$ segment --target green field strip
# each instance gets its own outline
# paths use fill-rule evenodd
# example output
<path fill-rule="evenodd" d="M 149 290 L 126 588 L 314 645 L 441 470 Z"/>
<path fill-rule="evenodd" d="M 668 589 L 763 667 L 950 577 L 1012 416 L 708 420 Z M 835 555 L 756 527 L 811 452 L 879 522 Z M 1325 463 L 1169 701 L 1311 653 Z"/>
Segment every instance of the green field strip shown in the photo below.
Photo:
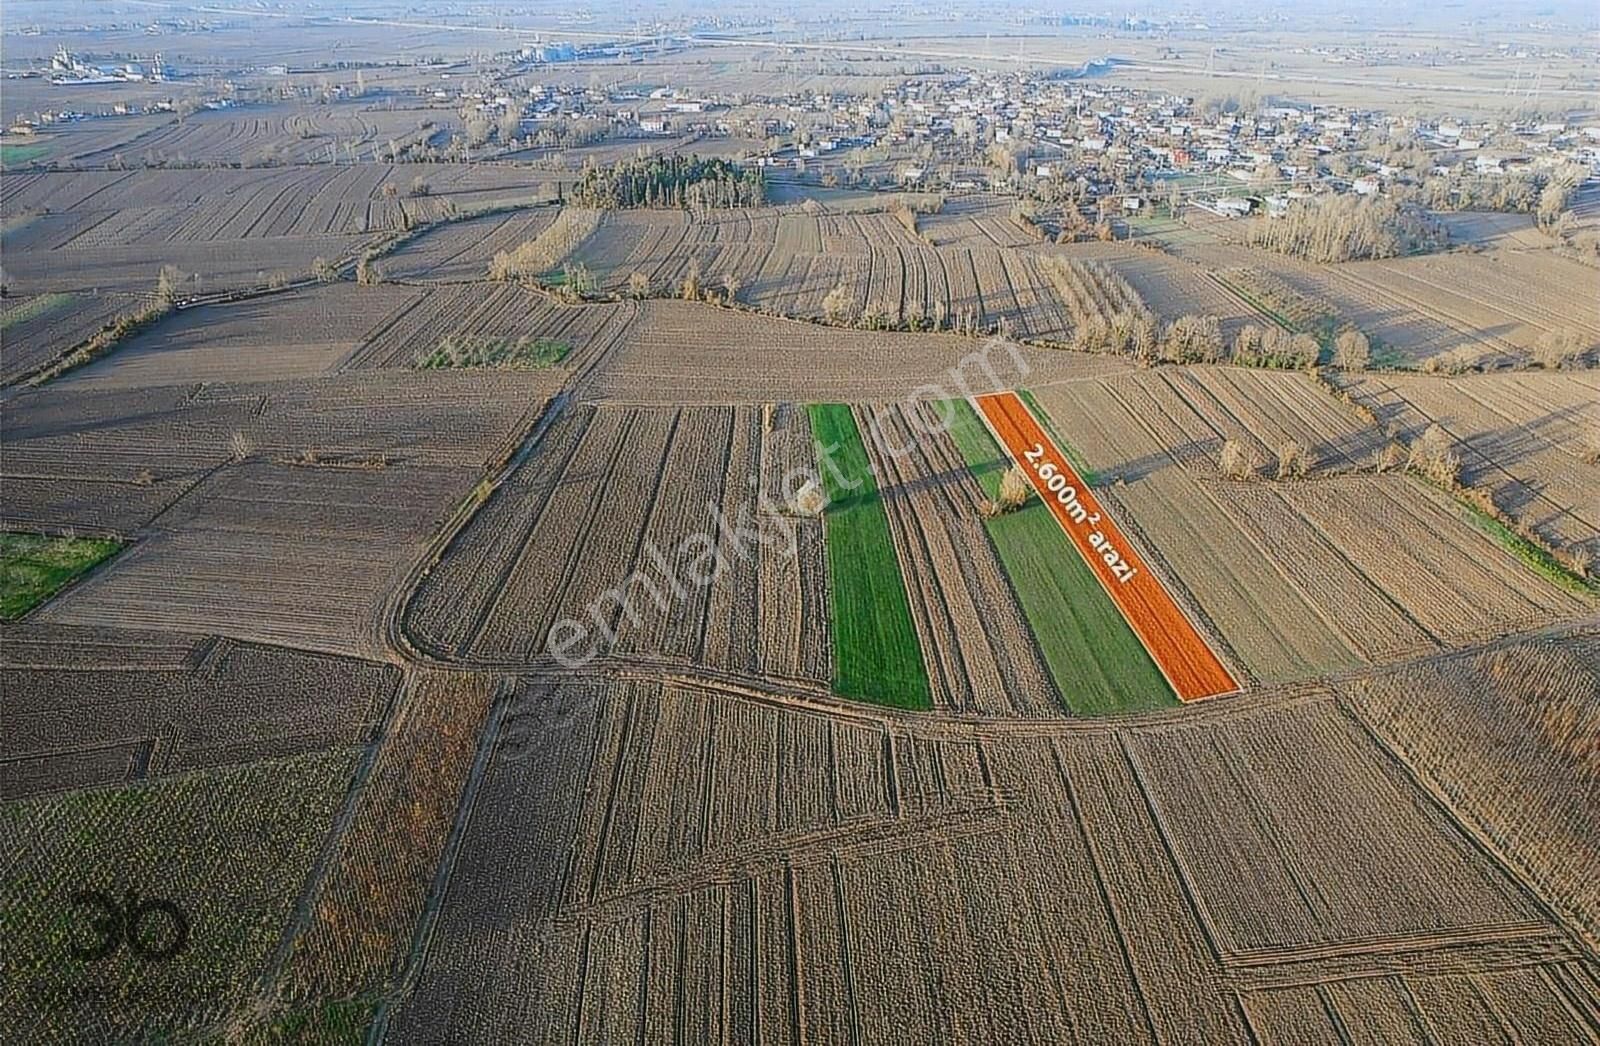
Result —
<path fill-rule="evenodd" d="M 829 503 L 823 517 L 830 583 L 830 606 L 834 656 L 834 690 L 842 695 L 890 707 L 924 710 L 932 707 L 930 686 L 889 524 L 860 434 L 848 406 L 840 404 L 814 404 L 807 407 L 814 437 L 824 448 L 832 447 L 831 466 L 820 469 Z"/>
<path fill-rule="evenodd" d="M 1035 496 L 1020 510 L 983 521 L 1052 677 L 1072 713 L 1089 716 L 1175 707 L 1180 703 L 1147 651 L 1047 508 Z M 986 426 L 967 401 L 954 401 L 950 433 L 973 475 L 991 498 L 995 497 L 1001 475 L 1011 464 Z M 1075 466 L 1079 460 L 1030 398 L 1023 394 Z"/>
<path fill-rule="evenodd" d="M 120 543 L 106 539 L 51 537 L 36 534 L 0 533 L 0 620 L 15 620 L 49 598 L 76 577 L 121 549 Z"/>

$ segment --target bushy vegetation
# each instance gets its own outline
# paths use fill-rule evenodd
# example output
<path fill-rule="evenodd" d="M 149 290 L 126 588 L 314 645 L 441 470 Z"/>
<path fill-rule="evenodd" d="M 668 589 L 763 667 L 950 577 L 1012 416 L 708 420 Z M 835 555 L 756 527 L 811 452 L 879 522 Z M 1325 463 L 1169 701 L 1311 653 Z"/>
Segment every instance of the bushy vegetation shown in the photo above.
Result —
<path fill-rule="evenodd" d="M 824 518 L 830 585 L 831 622 L 834 645 L 834 689 L 840 694 L 894 707 L 922 709 L 931 708 L 931 692 L 890 529 L 862 439 L 847 404 L 814 404 L 808 408 L 813 435 L 822 447 L 830 448 L 832 467 L 822 469 L 828 502 Z"/>
<path fill-rule="evenodd" d="M 1282 218 L 1256 222 L 1247 234 L 1250 244 L 1317 262 L 1331 263 L 1398 256 L 1442 247 L 1448 238 L 1443 228 L 1415 207 L 1404 207 L 1384 197 L 1328 196 L 1292 203 Z"/>
<path fill-rule="evenodd" d="M 697 156 L 670 155 L 622 161 L 610 167 L 588 166 L 572 191 L 572 199 L 580 205 L 603 209 L 648 208 L 685 208 L 697 210 L 759 206 L 765 199 L 764 181 L 760 170 L 748 170 L 720 158 L 702 159 Z"/>
<path fill-rule="evenodd" d="M 488 275 L 491 280 L 504 281 L 537 282 L 558 266 L 598 228 L 600 214 L 594 209 L 566 207 L 536 238 L 524 242 L 512 250 L 497 252 L 491 260 Z"/>
<path fill-rule="evenodd" d="M 419 369 L 506 369 L 523 370 L 550 367 L 560 363 L 571 350 L 571 344 L 550 339 L 524 336 L 516 339 L 451 335 L 442 339 L 437 347 L 419 357 L 415 365 Z"/>

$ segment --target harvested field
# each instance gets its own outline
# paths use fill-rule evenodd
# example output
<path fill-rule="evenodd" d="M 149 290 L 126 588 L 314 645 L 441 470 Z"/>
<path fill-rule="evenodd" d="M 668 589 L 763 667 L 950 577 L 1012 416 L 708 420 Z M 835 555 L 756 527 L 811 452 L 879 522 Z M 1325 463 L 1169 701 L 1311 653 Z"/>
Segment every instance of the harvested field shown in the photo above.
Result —
<path fill-rule="evenodd" d="M 10 288 L 23 295 L 92 290 L 97 293 L 148 294 L 155 290 L 161 267 L 172 264 L 183 274 L 182 294 L 207 293 L 265 286 L 278 278 L 307 276 L 316 258 L 336 262 L 357 255 L 369 238 L 357 235 L 330 235 L 310 237 L 193 241 L 177 242 L 155 250 L 145 243 L 95 247 L 70 246 L 54 250 L 8 254 L 5 265 Z"/>
<path fill-rule="evenodd" d="M 412 367 L 436 351 L 448 339 L 458 342 L 475 339 L 541 339 L 570 345 L 574 349 L 564 360 L 562 369 L 552 371 L 552 387 L 567 372 L 585 372 L 609 356 L 621 340 L 638 307 L 632 303 L 602 303 L 580 306 L 559 304 L 550 295 L 511 284 L 476 283 L 430 289 L 373 327 L 362 346 L 351 355 L 346 365 L 355 369 Z"/>
<path fill-rule="evenodd" d="M 1294 705 L 1207 715 L 1040 735 L 926 729 L 875 709 L 825 715 L 679 686 L 589 681 L 524 685 L 496 738 L 412 993 L 392 1007 L 388 1034 L 398 1040 L 431 1039 L 444 1028 L 473 1039 L 633 1038 L 692 1022 L 695 1039 L 893 1039 L 910 1026 L 942 1029 L 953 1038 L 1085 1037 L 1089 1041 L 1249 1040 L 1305 1042 L 1317 1016 L 1283 995 L 1297 987 L 1333 1001 L 1346 1024 L 1388 1028 L 1399 996 L 1383 995 L 1384 979 L 1403 979 L 1440 1027 L 1468 1027 L 1479 1014 L 1454 983 L 1469 978 L 1488 991 L 1505 1026 L 1561 1033 L 1579 954 L 1517 884 L 1474 845 L 1325 694 Z M 1273 892 L 1272 908 L 1234 907 L 1269 852 L 1262 874 L 1285 886 L 1289 875 L 1313 874 L 1324 893 Z M 1233 817 L 1243 790 L 1273 802 L 1274 820 Z M 1517 968 L 1531 972 L 1527 1003 L 1506 1005 Z M 1266 833 L 1255 852 L 1229 848 L 1238 833 Z M 1378 909 L 1358 883 L 1393 883 Z M 1219 767 L 1193 755 L 1215 745 L 1231 762 Z M 1345 831 L 1322 833 L 1316 819 L 1327 811 Z M 510 831 L 530 845 L 501 846 Z"/>
<path fill-rule="evenodd" d="M 1478 254 L 1455 253 L 1349 264 L 1337 271 L 1360 290 L 1385 296 L 1399 308 L 1413 310 L 1459 331 L 1458 344 L 1446 348 L 1464 348 L 1473 360 L 1524 359 L 1544 332 L 1571 329 L 1590 341 L 1600 337 L 1600 307 L 1593 304 L 1600 296 L 1600 272 L 1548 251 L 1499 251 Z"/>
<path fill-rule="evenodd" d="M 138 312 L 146 303 L 134 296 L 51 293 L 9 302 L 0 316 L 0 342 L 4 348 L 0 355 L 0 383 L 9 384 L 42 367 L 85 341 L 120 316 Z"/>
<path fill-rule="evenodd" d="M 355 752 L 346 748 L 286 759 L 270 759 L 241 767 L 197 772 L 129 786 L 25 800 L 0 806 L 5 838 L 27 842 L 7 848 L 0 864 L 0 925 L 12 943 L 7 984 L 0 991 L 0 1019 L 13 1034 L 38 1041 L 131 1034 L 156 1038 L 223 1022 L 255 989 L 333 818 L 355 763 Z M 94 940 L 81 926 L 85 913 L 61 901 L 77 890 L 94 890 L 121 902 L 124 890 L 175 904 L 188 923 L 187 945 L 165 963 L 142 960 L 126 947 L 97 964 L 71 960 L 65 950 L 74 942 Z M 162 915 L 150 915 L 152 937 L 160 932 Z"/>
<path fill-rule="evenodd" d="M 859 426 L 847 404 L 817 404 L 809 407 L 811 431 L 819 446 L 829 449 L 832 463 L 821 476 L 828 500 L 823 527 L 828 556 L 830 612 L 834 645 L 834 690 L 844 695 L 894 707 L 922 709 L 932 706 L 923 650 L 908 601 L 906 570 L 913 564 L 902 563 L 896 548 L 905 548 L 905 540 L 896 541 Z"/>
<path fill-rule="evenodd" d="M 482 281 L 496 253 L 515 249 L 519 244 L 539 238 L 560 212 L 555 208 L 542 207 L 451 222 L 426 231 L 380 261 L 387 279 L 438 282 Z"/>
<path fill-rule="evenodd" d="M 1592 948 L 1600 941 L 1600 879 L 1591 874 L 1596 845 L 1594 819 L 1586 815 L 1598 776 L 1593 740 L 1600 727 L 1600 677 L 1595 670 L 1600 644 L 1592 635 L 1561 643 L 1532 641 L 1385 674 L 1349 686 L 1349 703 L 1378 739 L 1396 753 L 1475 832 L 1540 889 Z"/>
<path fill-rule="evenodd" d="M 507 667 L 549 662 L 551 642 L 579 665 L 594 657 L 709 666 L 736 673 L 771 673 L 792 667 L 819 684 L 819 661 L 801 651 L 827 637 L 799 630 L 796 623 L 817 621 L 815 601 L 827 599 L 820 529 L 777 512 L 782 503 L 758 497 L 766 449 L 764 412 L 755 408 L 621 408 L 567 407 L 544 433 L 533 452 L 508 475 L 424 580 L 406 610 L 406 628 L 415 643 L 440 655 Z"/>
<path fill-rule="evenodd" d="M 40 216 L 27 230 L 27 249 L 87 248 L 139 243 L 161 251 L 159 245 L 214 240 L 272 239 L 379 233 L 481 207 L 526 202 L 543 195 L 542 175 L 513 169 L 427 165 L 367 164 L 246 170 L 217 169 L 53 172 L 0 178 L 0 194 L 9 214 Z M 9 251 L 19 246 L 8 227 L 5 245 Z M 412 195 L 418 179 L 429 188 L 426 195 Z"/>
<path fill-rule="evenodd" d="M 41 621 L 7 635 L 0 670 L 7 697 L 9 726 L 0 749 L 0 797 L 10 799 L 91 787 L 128 784 L 204 768 L 301 755 L 360 744 L 374 730 L 395 697 L 399 672 L 376 663 L 175 633 L 131 632 L 123 629 L 66 627 Z"/>
<path fill-rule="evenodd" d="M 1075 381 L 1127 372 L 1131 365 L 1115 358 L 1016 346 L 1015 351 L 948 334 L 918 334 L 843 330 L 685 302 L 645 301 L 619 349 L 584 384 L 584 394 L 603 401 L 646 403 L 709 403 L 769 400 L 890 402 L 925 393 L 931 398 L 996 390 L 1026 383 L 1040 385 Z"/>
<path fill-rule="evenodd" d="M 976 398 L 974 404 L 994 434 L 1021 469 L 1136 634 L 1181 701 L 1196 700 L 1238 690 L 1238 682 L 1173 599 L 1138 550 L 1121 531 L 1041 425 L 1014 392 Z"/>
<path fill-rule="evenodd" d="M 953 221 L 954 236 L 920 229 L 915 235 L 891 214 L 836 212 L 809 206 L 733 210 L 694 218 L 681 211 L 613 211 L 602 214 L 599 229 L 586 240 L 578 256 L 596 272 L 602 290 L 620 294 L 636 294 L 633 283 L 641 279 L 655 295 L 679 296 L 693 274 L 701 293 L 721 294 L 734 285 L 738 301 L 761 311 L 796 318 L 892 329 L 987 331 L 1003 326 L 1021 337 L 1066 343 L 1085 314 L 1109 314 L 1116 305 L 1095 285 L 1092 300 L 1074 302 L 1059 285 L 1045 255 L 1015 248 L 1017 239 L 1033 240 L 992 204 Z M 825 302 L 835 292 L 845 295 L 837 309 Z M 972 232 L 981 226 L 993 235 Z M 932 223 L 939 215 L 917 219 Z"/>
<path fill-rule="evenodd" d="M 1600 437 L 1600 391 L 1580 376 L 1537 373 L 1471 375 L 1448 380 L 1388 374 L 1351 377 L 1341 382 L 1350 394 L 1407 442 L 1415 441 L 1430 424 L 1438 423 L 1454 442 L 1461 461 L 1461 482 L 1491 490 L 1498 506 L 1558 546 L 1584 545 L 1600 555 L 1600 472 L 1584 460 Z"/>
<path fill-rule="evenodd" d="M 420 292 L 399 286 L 354 287 L 345 283 L 304 288 L 245 301 L 185 310 L 117 346 L 114 352 L 61 378 L 63 387 L 114 388 L 200 382 L 246 382 L 304 378 L 333 371 L 364 342 L 371 332 L 383 328 L 420 298 Z"/>
<path fill-rule="evenodd" d="M 1473 930 L 1493 929 L 1506 933 L 1541 925 L 1539 909 L 1450 822 L 1421 799 L 1360 728 L 1323 702 L 1291 711 L 1239 717 L 1222 728 L 1150 732 L 1128 742 L 1128 756 L 1206 925 L 1226 962 L 1251 965 L 1403 943 L 1413 946 Z M 1366 866 L 1380 853 L 1391 872 L 1388 889 L 1377 893 L 1344 874 L 1345 869 Z"/>
<path fill-rule="evenodd" d="M 113 148 L 78 154 L 75 158 L 84 164 L 105 164 L 122 158 L 151 166 L 220 160 L 249 166 L 348 161 L 356 156 L 371 162 L 388 153 L 391 141 L 410 148 L 448 137 L 447 125 L 453 122 L 449 112 L 430 110 L 424 118 L 414 111 L 364 108 L 355 105 L 309 106 L 288 105 L 202 112 L 161 125 Z M 418 126 L 426 118 L 428 127 Z"/>
<path fill-rule="evenodd" d="M 1592 610 L 1595 600 L 1560 589 L 1544 579 L 1474 526 L 1466 517 L 1467 510 L 1430 486 L 1397 476 L 1350 478 L 1283 488 L 1284 498 L 1318 532 L 1330 539 L 1356 569 L 1369 578 L 1421 627 L 1445 645 L 1457 645 L 1534 627 Z M 1348 597 L 1335 588 L 1320 596 L 1324 606 L 1343 607 Z"/>
<path fill-rule="evenodd" d="M 149 527 L 112 569 L 98 573 L 41 612 L 48 620 L 74 624 L 221 632 L 234 638 L 292 645 L 334 653 L 375 654 L 382 650 L 381 614 L 387 597 L 454 505 L 471 487 L 477 476 L 469 470 L 416 467 L 348 467 L 252 462 L 216 470 Z"/>

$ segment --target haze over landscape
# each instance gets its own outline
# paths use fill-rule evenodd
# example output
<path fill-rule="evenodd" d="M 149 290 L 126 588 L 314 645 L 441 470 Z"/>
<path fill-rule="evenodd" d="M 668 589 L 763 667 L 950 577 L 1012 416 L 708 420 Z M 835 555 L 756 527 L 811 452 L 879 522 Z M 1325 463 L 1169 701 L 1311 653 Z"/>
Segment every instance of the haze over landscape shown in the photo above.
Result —
<path fill-rule="evenodd" d="M 986 4 L 632 5 L 11 0 L 0 18 L 0 1039 L 32 1043 L 1600 1043 L 1600 14 L 1591 3 L 1016 6 Z"/>

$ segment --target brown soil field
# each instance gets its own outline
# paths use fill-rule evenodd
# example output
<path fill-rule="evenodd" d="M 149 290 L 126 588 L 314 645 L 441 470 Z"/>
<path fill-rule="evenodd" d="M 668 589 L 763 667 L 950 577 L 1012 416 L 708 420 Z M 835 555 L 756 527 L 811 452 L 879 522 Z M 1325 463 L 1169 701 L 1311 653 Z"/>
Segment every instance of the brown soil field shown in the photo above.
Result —
<path fill-rule="evenodd" d="M 0 659 L 0 681 L 8 695 L 7 730 L 0 752 L 0 796 L 7 800 L 84 788 L 126 784 L 197 769 L 307 754 L 364 742 L 376 728 L 398 690 L 399 674 L 392 666 L 191 634 L 57 626 L 37 622 L 5 633 Z"/>
<path fill-rule="evenodd" d="M 1162 368 L 1117 379 L 1040 388 L 1040 399 L 1053 421 L 1102 478 L 1097 494 L 1119 507 L 1118 518 L 1142 538 L 1142 549 L 1168 565 L 1165 577 L 1252 673 L 1265 681 L 1304 678 L 1365 660 L 1377 663 L 1584 614 L 1593 604 L 1550 585 L 1474 528 L 1446 496 L 1399 476 L 1360 476 L 1353 473 L 1379 444 L 1375 432 L 1300 375 L 1221 368 Z M 1345 472 L 1293 483 L 1227 481 L 1217 475 L 1215 461 L 1223 438 L 1238 439 L 1266 463 L 1284 435 L 1299 440 L 1322 471 Z"/>
<path fill-rule="evenodd" d="M 354 105 L 316 106 L 314 105 L 250 106 L 235 110 L 202 111 L 182 120 L 173 119 L 114 147 L 78 154 L 73 158 L 86 165 L 113 164 L 118 160 L 152 166 L 224 161 L 252 166 L 347 161 L 351 155 L 373 162 L 387 156 L 391 140 L 403 147 L 447 138 L 452 127 L 459 128 L 459 119 L 452 111 L 385 110 Z M 433 127 L 421 128 L 423 120 L 432 121 Z"/>
<path fill-rule="evenodd" d="M 491 260 L 497 252 L 513 250 L 523 242 L 536 239 L 550 224 L 559 211 L 552 207 L 530 209 L 450 222 L 415 237 L 380 262 L 386 277 L 391 279 L 448 282 L 482 281 L 488 271 Z"/>
<path fill-rule="evenodd" d="M 187 309 L 120 343 L 113 352 L 62 377 L 60 387 L 107 389 L 201 382 L 252 382 L 304 378 L 334 371 L 372 336 L 422 297 L 419 290 L 394 286 L 358 287 L 342 283 L 307 287 L 228 304 Z"/>
<path fill-rule="evenodd" d="M 154 292 L 162 266 L 173 265 L 183 274 L 183 293 L 194 294 L 264 286 L 278 277 L 298 278 L 309 274 L 314 260 L 320 257 L 334 263 L 359 253 L 368 238 L 358 235 L 326 235 L 322 236 L 176 242 L 156 247 L 145 243 L 90 247 L 70 246 L 55 250 L 8 254 L 5 263 L 10 288 L 23 295 L 85 290 L 143 295 Z"/>
<path fill-rule="evenodd" d="M 7 298 L 0 316 L 0 342 L 5 350 L 0 355 L 0 384 L 9 384 L 45 366 L 58 357 L 79 345 L 120 316 L 135 314 L 146 304 L 142 298 L 134 295 L 94 295 L 64 294 L 20 299 Z"/>
<path fill-rule="evenodd" d="M 1600 773 L 1594 747 L 1600 678 L 1596 671 L 1597 639 L 1592 635 L 1570 643 L 1527 642 L 1376 676 L 1349 688 L 1350 704 L 1379 740 L 1405 760 L 1436 795 L 1449 804 L 1465 824 L 1493 841 L 1509 862 L 1538 886 L 1594 946 L 1600 939 L 1600 883 L 1584 869 L 1596 846 L 1594 819 L 1584 815 Z"/>
<path fill-rule="evenodd" d="M 1034 243 L 992 202 L 953 213 L 944 232 L 934 223 L 941 215 L 920 217 L 917 235 L 882 210 L 893 198 L 880 198 L 877 213 L 835 210 L 815 204 L 721 212 L 699 219 L 680 211 L 609 211 L 577 254 L 596 274 L 603 290 L 623 294 L 634 274 L 641 274 L 658 293 L 677 294 L 691 272 L 698 270 L 700 286 L 720 293 L 730 278 L 737 281 L 739 301 L 764 312 L 816 321 L 826 318 L 824 299 L 839 286 L 847 290 L 846 320 L 950 328 L 960 324 L 987 330 L 1003 323 L 1019 337 L 1061 342 L 1069 339 L 1074 325 L 1067 305 L 1034 251 L 1018 247 Z M 1126 257 L 1144 263 L 1143 253 L 1125 249 L 1115 253 L 1119 272 Z M 974 232 L 1002 221 L 1011 231 Z"/>
<path fill-rule="evenodd" d="M 1582 375 L 1520 373 L 1465 376 L 1448 380 L 1378 373 L 1344 381 L 1349 393 L 1407 441 L 1414 440 L 1431 424 L 1437 423 L 1454 439 L 1461 462 L 1462 482 L 1491 489 L 1499 506 L 1559 546 L 1587 545 L 1593 553 L 1600 553 L 1600 472 L 1584 460 L 1593 441 L 1600 440 L 1600 387 Z"/>
<path fill-rule="evenodd" d="M 817 621 L 823 569 L 820 529 L 813 524 L 793 526 L 795 562 L 779 568 L 776 559 L 788 557 L 787 521 L 765 519 L 756 499 L 771 418 L 754 408 L 576 408 L 566 409 L 429 572 L 406 612 L 406 628 L 418 646 L 444 657 L 512 666 L 547 663 L 546 638 L 555 623 L 567 618 L 584 626 L 585 635 L 570 647 L 578 659 L 594 656 L 701 665 L 747 674 L 811 665 L 799 650 L 814 642 L 826 649 L 826 635 L 800 634 L 796 623 Z M 669 581 L 663 563 L 671 564 L 672 578 L 689 578 L 698 554 L 684 543 L 699 533 L 716 543 L 724 566 L 711 586 Z M 758 526 L 765 539 L 758 544 L 725 532 L 709 510 L 714 506 L 733 526 Z M 616 587 L 627 600 L 626 607 L 603 594 Z"/>
<path fill-rule="evenodd" d="M 908 1027 L 939 1029 L 953 1038 L 1087 1037 L 1094 1041 L 1156 1042 L 1198 1033 L 1210 1041 L 1307 1041 L 1309 1029 L 1331 1035 L 1336 1013 L 1379 1026 L 1411 1019 L 1410 991 L 1429 1025 L 1464 1028 L 1481 1019 L 1503 1034 L 1576 1033 L 1594 1013 L 1591 964 L 1524 884 L 1494 861 L 1325 693 L 1273 708 L 1213 702 L 1207 715 L 1150 716 L 1128 726 L 989 732 L 863 709 L 825 715 L 677 685 L 570 683 L 524 695 L 535 730 L 498 732 L 414 988 L 389 1017 L 389 1036 L 405 1041 L 451 1032 L 469 1038 L 632 1038 L 689 1029 L 695 1039 L 890 1041 Z M 1347 870 L 1397 885 L 1377 909 Z M 1486 1010 L 1471 981 L 1497 1001 L 1526 987 L 1527 999 Z M 1337 1009 L 1309 1009 L 1292 992 L 1335 999 Z M 1264 876 L 1280 885 L 1265 895 L 1245 886 Z M 531 844 L 510 850 L 499 843 L 511 831 Z M 1324 815 L 1342 828 L 1322 833 Z"/>
<path fill-rule="evenodd" d="M 40 620 L 75 624 L 197 631 L 217 630 L 234 637 L 338 653 L 379 654 L 381 613 L 386 598 L 439 525 L 478 477 L 472 470 L 416 466 L 370 468 L 247 462 L 213 472 L 158 518 L 144 527 L 115 563 L 85 579 L 39 613 Z"/>
<path fill-rule="evenodd" d="M 937 398 L 960 394 L 963 379 L 974 393 L 1022 385 L 1048 385 L 1128 372 L 1131 365 L 1119 359 L 1065 351 L 1021 347 L 1014 358 L 1006 349 L 986 350 L 979 340 L 949 335 L 854 331 L 680 301 L 645 301 L 617 351 L 608 357 L 582 387 L 585 395 L 601 401 L 661 403 L 780 401 L 891 401 L 915 395 Z M 980 362 L 986 357 L 996 378 L 987 377 Z"/>
<path fill-rule="evenodd" d="M 202 169 L 9 173 L 0 178 L 0 199 L 9 214 L 45 216 L 62 222 L 54 235 L 35 234 L 28 246 L 44 249 L 64 247 L 111 247 L 133 243 L 162 244 L 206 241 L 363 234 L 399 229 L 403 219 L 426 221 L 439 218 L 450 205 L 461 211 L 510 202 L 523 202 L 543 194 L 543 176 L 514 169 L 412 164 L 362 164 L 240 170 Z M 412 196 L 412 184 L 419 178 L 429 186 L 427 196 Z"/>
<path fill-rule="evenodd" d="M 536 376 L 554 386 L 571 375 L 586 373 L 616 351 L 640 306 L 634 302 L 600 303 L 576 306 L 560 304 L 551 295 L 515 284 L 477 283 L 432 288 L 412 298 L 407 306 L 388 315 L 367 333 L 364 343 L 346 361 L 351 368 L 410 368 L 435 350 L 446 339 L 514 339 L 526 337 L 550 339 L 570 346 L 572 350 L 559 364 Z"/>

